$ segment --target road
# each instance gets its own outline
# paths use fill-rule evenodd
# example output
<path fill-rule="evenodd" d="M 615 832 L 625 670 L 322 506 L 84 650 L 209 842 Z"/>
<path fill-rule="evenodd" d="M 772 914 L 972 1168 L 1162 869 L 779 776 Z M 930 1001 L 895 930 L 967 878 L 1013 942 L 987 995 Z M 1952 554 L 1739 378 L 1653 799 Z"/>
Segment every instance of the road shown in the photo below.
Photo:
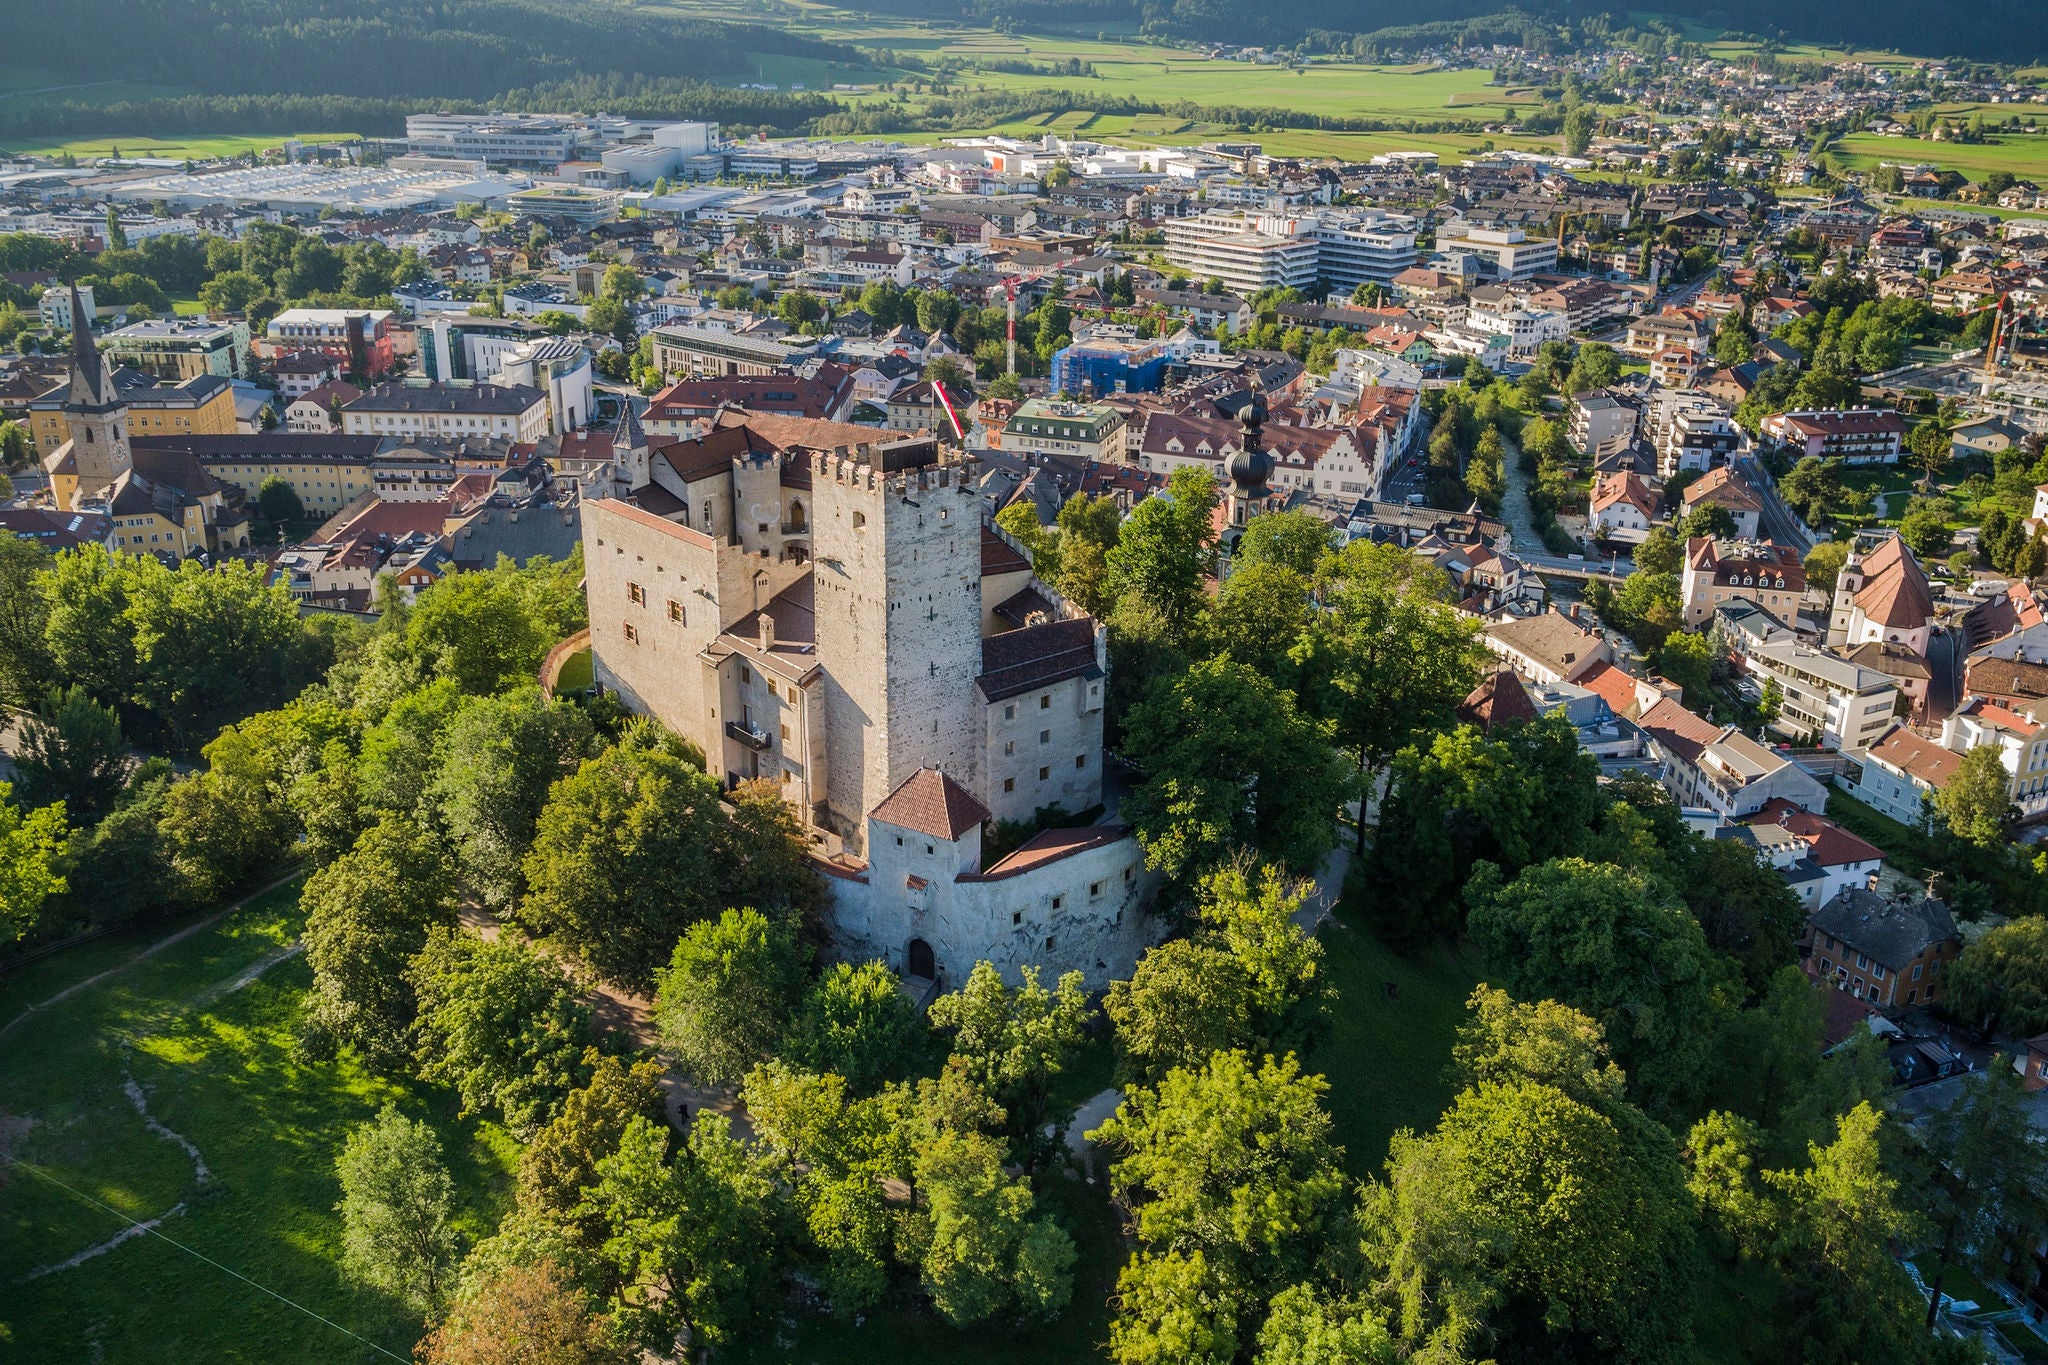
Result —
<path fill-rule="evenodd" d="M 1763 505 L 1759 526 L 1765 539 L 1795 548 L 1802 558 L 1813 548 L 1814 538 L 1783 501 L 1775 482 L 1752 450 L 1736 456 L 1735 462 L 1739 470 L 1757 492 Z"/>

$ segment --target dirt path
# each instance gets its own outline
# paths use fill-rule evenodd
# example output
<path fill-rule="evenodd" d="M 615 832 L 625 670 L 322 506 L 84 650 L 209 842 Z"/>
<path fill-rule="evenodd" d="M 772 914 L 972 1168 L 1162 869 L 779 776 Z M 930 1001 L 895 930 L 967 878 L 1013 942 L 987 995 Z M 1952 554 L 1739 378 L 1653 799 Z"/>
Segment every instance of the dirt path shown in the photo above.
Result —
<path fill-rule="evenodd" d="M 216 924 L 245 907 L 250 902 L 298 877 L 301 871 L 297 867 L 202 920 L 189 925 L 142 949 L 124 962 L 65 988 L 46 1000 L 30 1005 L 20 1014 L 0 1028 L 0 1039 L 4 1039 L 36 1014 L 47 1010 L 80 992 L 109 980 L 135 965 Z"/>

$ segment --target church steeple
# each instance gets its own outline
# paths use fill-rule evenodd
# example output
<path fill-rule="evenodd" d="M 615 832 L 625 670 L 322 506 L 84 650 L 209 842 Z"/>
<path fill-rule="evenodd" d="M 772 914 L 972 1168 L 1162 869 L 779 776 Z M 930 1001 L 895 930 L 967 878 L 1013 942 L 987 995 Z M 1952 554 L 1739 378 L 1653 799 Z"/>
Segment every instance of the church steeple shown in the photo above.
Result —
<path fill-rule="evenodd" d="M 1229 480 L 1226 496 L 1230 525 L 1241 528 L 1271 498 L 1268 483 L 1276 462 L 1264 442 L 1263 427 L 1267 412 L 1258 375 L 1254 372 L 1247 401 L 1241 413 L 1241 429 L 1237 449 L 1226 462 L 1225 472 Z"/>
<path fill-rule="evenodd" d="M 127 424 L 127 405 L 119 393 L 112 373 L 95 346 L 89 316 L 76 286 L 72 285 L 70 299 L 73 320 L 70 376 L 63 411 L 70 433 L 70 461 L 77 474 L 73 502 L 98 495 L 132 467 Z"/>

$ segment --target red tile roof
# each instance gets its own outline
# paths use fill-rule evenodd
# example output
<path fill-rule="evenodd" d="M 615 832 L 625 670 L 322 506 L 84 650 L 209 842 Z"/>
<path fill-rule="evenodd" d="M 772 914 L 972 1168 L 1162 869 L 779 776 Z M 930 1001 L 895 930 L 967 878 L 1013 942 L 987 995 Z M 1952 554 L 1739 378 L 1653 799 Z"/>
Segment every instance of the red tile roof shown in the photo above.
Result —
<path fill-rule="evenodd" d="M 1916 734 L 1902 725 L 1895 724 L 1867 752 L 1870 758 L 1879 759 L 1935 788 L 1943 786 L 1958 770 L 1961 760 L 1960 755 Z"/>
<path fill-rule="evenodd" d="M 1116 842 L 1127 836 L 1127 828 L 1120 825 L 1097 825 L 1046 830 L 1035 836 L 980 874 L 963 874 L 959 881 L 984 881 L 1005 878 L 1089 849 Z"/>
<path fill-rule="evenodd" d="M 1775 824 L 1787 830 L 1807 845 L 1809 858 L 1822 867 L 1839 866 L 1861 862 L 1883 860 L 1882 851 L 1826 818 L 1803 809 L 1786 799 L 1779 797 L 1767 802 L 1756 814 L 1741 822 L 1748 825 Z"/>
<path fill-rule="evenodd" d="M 974 796 L 938 768 L 922 768 L 908 778 L 870 812 L 872 819 L 952 842 L 991 817 L 987 808 Z"/>
<path fill-rule="evenodd" d="M 1484 681 L 1460 703 L 1456 713 L 1461 721 L 1487 731 L 1511 721 L 1535 721 L 1540 714 L 1512 669 L 1502 667 Z"/>

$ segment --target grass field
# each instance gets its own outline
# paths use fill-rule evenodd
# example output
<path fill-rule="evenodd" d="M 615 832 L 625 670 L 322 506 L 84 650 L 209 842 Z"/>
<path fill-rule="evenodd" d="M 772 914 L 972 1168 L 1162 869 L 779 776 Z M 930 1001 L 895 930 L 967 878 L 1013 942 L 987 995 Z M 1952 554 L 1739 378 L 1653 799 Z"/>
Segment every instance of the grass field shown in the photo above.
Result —
<path fill-rule="evenodd" d="M 1885 162 L 1904 164 L 1927 163 L 1943 170 L 1955 170 L 1976 181 L 1991 171 L 2006 171 L 2018 177 L 2037 180 L 2048 176 L 2048 134 L 1989 135 L 1984 143 L 1941 142 L 1857 132 L 1832 143 L 1828 151 L 1856 169 L 1871 169 Z"/>
<path fill-rule="evenodd" d="M 133 1219 L 165 1217 L 162 1234 L 283 1294 L 401 1357 L 409 1357 L 419 1320 L 381 1295 L 355 1289 L 338 1276 L 333 1158 L 347 1130 L 390 1100 L 437 1127 L 458 1186 L 463 1230 L 472 1237 L 492 1227 L 508 1198 L 514 1144 L 495 1125 L 455 1120 L 456 1101 L 447 1092 L 380 1081 L 350 1062 L 302 1066 L 290 1057 L 290 1041 L 310 974 L 301 957 L 282 961 L 249 985 L 228 989 L 242 974 L 295 937 L 301 924 L 294 888 L 288 887 L 42 1014 L 0 1043 L 0 1149 Z M 26 1280 L 25 1275 L 106 1241 L 125 1225 L 34 1174 L 8 1168 L 0 1176 L 0 1340 L 10 1361 L 352 1362 L 384 1359 L 377 1352 L 154 1237 L 137 1238 L 69 1269 Z M 7 983 L 6 1010 L 100 970 L 140 943 L 118 935 L 28 968 Z M 212 1174 L 202 1185 L 186 1152 L 150 1132 L 123 1089 L 125 1072 L 141 1087 L 152 1118 L 196 1145 Z"/>
<path fill-rule="evenodd" d="M 1427 1132 L 1455 1093 L 1448 1074 L 1452 1045 L 1477 976 L 1471 965 L 1438 948 L 1412 958 L 1393 953 L 1367 929 L 1354 899 L 1370 893 L 1354 876 L 1336 917 L 1322 931 L 1327 979 L 1337 993 L 1327 1035 L 1307 1061 L 1330 1080 L 1327 1102 L 1346 1150 L 1346 1168 L 1358 1178 L 1380 1175 L 1391 1136 L 1402 1127 Z M 1390 999 L 1384 986 L 1389 982 L 1397 989 Z"/>

